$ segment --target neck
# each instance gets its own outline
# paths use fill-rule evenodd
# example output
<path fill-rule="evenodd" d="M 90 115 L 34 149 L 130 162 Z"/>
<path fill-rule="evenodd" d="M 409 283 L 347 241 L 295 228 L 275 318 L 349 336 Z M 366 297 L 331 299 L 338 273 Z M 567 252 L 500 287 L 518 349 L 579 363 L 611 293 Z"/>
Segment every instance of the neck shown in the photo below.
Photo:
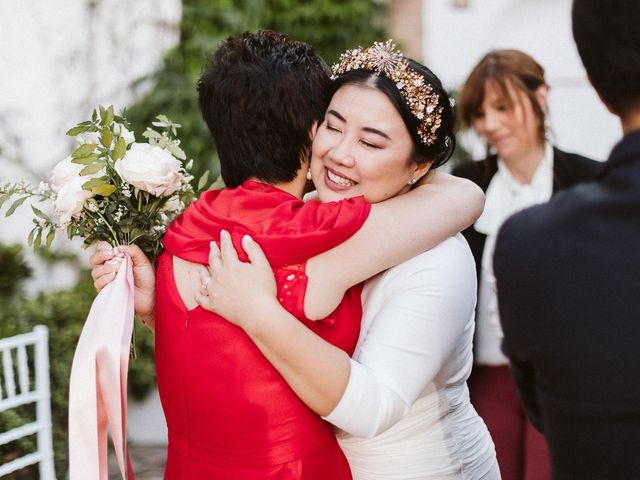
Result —
<path fill-rule="evenodd" d="M 292 181 L 276 183 L 272 184 L 273 186 L 286 192 L 298 198 L 302 199 L 305 189 L 307 181 L 306 177 L 306 173 L 307 167 L 303 166 L 298 172 L 296 176 Z M 265 183 L 259 178 L 254 177 L 250 179 L 258 182 Z"/>
<path fill-rule="evenodd" d="M 640 109 L 636 109 L 631 111 L 622 117 L 621 116 L 621 121 L 623 132 L 625 135 L 635 130 L 640 129 Z"/>
<path fill-rule="evenodd" d="M 545 145 L 543 142 L 517 158 L 501 158 L 504 162 L 515 179 L 521 184 L 525 185 L 530 183 L 537 168 L 543 158 Z"/>

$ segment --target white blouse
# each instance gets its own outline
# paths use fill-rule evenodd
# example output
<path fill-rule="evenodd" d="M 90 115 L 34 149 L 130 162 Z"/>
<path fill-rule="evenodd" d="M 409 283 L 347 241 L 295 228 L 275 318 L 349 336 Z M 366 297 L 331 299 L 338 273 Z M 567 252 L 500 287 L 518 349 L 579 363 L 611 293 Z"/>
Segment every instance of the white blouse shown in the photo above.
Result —
<path fill-rule="evenodd" d="M 474 262 L 468 246 L 460 234 L 428 251 L 369 280 L 363 291 L 363 322 L 359 340 L 351 364 L 351 373 L 345 393 L 334 410 L 325 418 L 340 429 L 336 436 L 349 461 L 355 480 L 391 479 L 499 479 L 494 447 L 485 425 L 470 404 L 466 382 L 472 366 L 472 346 L 476 284 Z"/>
<path fill-rule="evenodd" d="M 479 365 L 501 366 L 509 363 L 507 358 L 502 352 L 501 347 L 503 335 L 498 312 L 496 281 L 493 271 L 493 260 L 496 237 L 501 226 L 511 215 L 528 207 L 548 201 L 552 195 L 553 183 L 553 147 L 546 143 L 543 158 L 536 169 L 529 184 L 522 184 L 514 178 L 504 162 L 498 158 L 498 170 L 491 180 L 486 192 L 485 208 L 481 216 L 474 225 L 475 230 L 487 235 L 481 261 L 475 340 L 475 363 Z"/>

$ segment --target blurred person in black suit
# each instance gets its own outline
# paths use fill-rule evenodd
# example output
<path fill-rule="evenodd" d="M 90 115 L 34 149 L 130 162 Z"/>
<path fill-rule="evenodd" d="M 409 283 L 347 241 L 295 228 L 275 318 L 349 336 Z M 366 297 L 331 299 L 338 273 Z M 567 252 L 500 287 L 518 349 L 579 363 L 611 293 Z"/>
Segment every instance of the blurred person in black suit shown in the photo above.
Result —
<path fill-rule="evenodd" d="M 601 164 L 588 158 L 561 150 L 551 144 L 548 133 L 547 102 L 548 87 L 542 66 L 528 54 L 518 50 L 494 50 L 485 55 L 471 72 L 462 89 L 460 100 L 461 117 L 466 125 L 471 126 L 486 142 L 490 152 L 485 160 L 459 165 L 452 173 L 477 183 L 486 193 L 485 209 L 481 217 L 463 233 L 471 247 L 477 265 L 479 290 L 474 341 L 474 367 L 468 383 L 472 403 L 485 422 L 493 438 L 503 480 L 549 480 L 551 476 L 549 453 L 544 437 L 528 421 L 511 375 L 508 360 L 501 351 L 502 333 L 498 314 L 495 281 L 492 265 L 496 235 L 503 222 L 512 214 L 530 206 L 548 201 L 558 191 L 594 177 Z"/>
<path fill-rule="evenodd" d="M 530 420 L 544 433 L 550 447 L 554 480 L 626 480 L 640 478 L 640 27 L 640 6 L 636 0 L 574 0 L 572 16 L 574 39 L 590 80 L 607 108 L 620 118 L 624 136 L 614 148 L 595 180 L 558 193 L 547 204 L 533 207 L 510 218 L 500 230 L 495 248 L 494 267 L 497 283 L 500 316 L 504 333 L 503 349 L 511 362 L 513 374 Z"/>

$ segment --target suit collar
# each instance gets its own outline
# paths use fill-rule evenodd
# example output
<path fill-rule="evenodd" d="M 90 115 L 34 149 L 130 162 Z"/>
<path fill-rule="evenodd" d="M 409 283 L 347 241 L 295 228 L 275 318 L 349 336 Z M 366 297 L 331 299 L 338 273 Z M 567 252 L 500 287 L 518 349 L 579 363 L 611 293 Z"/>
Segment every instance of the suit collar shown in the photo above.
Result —
<path fill-rule="evenodd" d="M 599 175 L 600 177 L 604 175 L 612 169 L 628 162 L 633 161 L 639 162 L 640 158 L 640 129 L 626 134 L 614 147 L 608 159 Z"/>

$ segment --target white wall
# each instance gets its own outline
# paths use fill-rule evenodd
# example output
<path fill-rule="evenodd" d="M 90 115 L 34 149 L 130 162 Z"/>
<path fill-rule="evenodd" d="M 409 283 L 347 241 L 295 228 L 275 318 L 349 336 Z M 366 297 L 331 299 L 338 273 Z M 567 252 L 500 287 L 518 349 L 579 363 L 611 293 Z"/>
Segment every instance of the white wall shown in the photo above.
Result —
<path fill-rule="evenodd" d="M 0 0 L 0 182 L 26 179 L 35 185 L 49 177 L 53 165 L 69 154 L 74 146 L 65 135 L 66 130 L 78 122 L 87 119 L 96 104 L 113 105 L 120 110 L 133 101 L 137 93 L 130 88 L 131 82 L 151 72 L 160 65 L 164 52 L 178 42 L 182 4 L 180 0 L 58 0 L 51 2 L 40 0 Z M 166 428 L 156 391 L 143 404 L 129 403 L 130 440 L 140 443 L 166 443 Z M 76 271 L 71 265 L 59 265 L 52 269 L 29 259 L 35 270 L 34 279 L 26 288 L 31 293 L 48 288 L 64 288 L 74 283 Z M 4 217 L 5 207 L 0 215 L 0 241 L 25 243 L 31 224 L 31 210 L 25 205 L 9 219 Z M 80 252 L 80 242 L 69 243 L 59 238 L 54 246 Z M 23 167 L 14 163 L 15 159 L 25 160 Z"/>
<path fill-rule="evenodd" d="M 517 48 L 529 53 L 545 68 L 547 81 L 551 87 L 549 102 L 551 123 L 556 136 L 558 146 L 602 160 L 607 158 L 608 153 L 621 134 L 619 123 L 615 117 L 606 111 L 588 82 L 572 38 L 570 16 L 571 0 L 468 0 L 468 8 L 454 8 L 452 0 L 424 0 L 423 17 L 423 49 L 426 62 L 449 88 L 459 88 L 472 68 L 488 50 L 499 48 Z"/>
<path fill-rule="evenodd" d="M 0 0 L 0 182 L 24 179 L 35 185 L 49 177 L 52 167 L 72 150 L 73 144 L 64 134 L 74 123 L 87 119 L 96 104 L 113 105 L 120 111 L 136 96 L 130 86 L 133 81 L 151 72 L 159 66 L 164 52 L 178 42 L 181 0 L 58 0 L 51 2 L 40 0 Z M 45 288 L 65 288 L 75 281 L 74 269 L 61 265 L 51 270 L 28 257 L 35 270 L 34 279 L 26 286 L 29 293 Z M 4 216 L 5 207 L 0 215 L 0 241 L 24 243 L 32 226 L 30 209 L 26 203 L 10 219 Z M 64 234 L 59 234 L 53 247 L 80 252 L 81 241 L 67 242 Z M 24 160 L 24 165 L 15 164 L 18 159 Z"/>
<path fill-rule="evenodd" d="M 0 155 L 0 182 L 25 178 L 36 185 L 49 176 L 52 166 L 69 153 L 73 146 L 65 135 L 67 129 L 89 116 L 93 107 L 99 103 L 113 104 L 119 111 L 134 99 L 134 93 L 130 87 L 132 81 L 151 72 L 159 65 L 164 51 L 178 42 L 181 5 L 180 0 L 58 0 L 51 2 L 40 0 L 1 0 L 0 5 L 1 30 L 0 36 L 0 145 L 4 150 Z M 22 208 L 17 216 L 7 219 L 0 217 L 0 241 L 23 241 L 29 230 L 29 208 Z M 12 161 L 17 158 L 25 159 L 28 168 L 17 167 Z"/>

